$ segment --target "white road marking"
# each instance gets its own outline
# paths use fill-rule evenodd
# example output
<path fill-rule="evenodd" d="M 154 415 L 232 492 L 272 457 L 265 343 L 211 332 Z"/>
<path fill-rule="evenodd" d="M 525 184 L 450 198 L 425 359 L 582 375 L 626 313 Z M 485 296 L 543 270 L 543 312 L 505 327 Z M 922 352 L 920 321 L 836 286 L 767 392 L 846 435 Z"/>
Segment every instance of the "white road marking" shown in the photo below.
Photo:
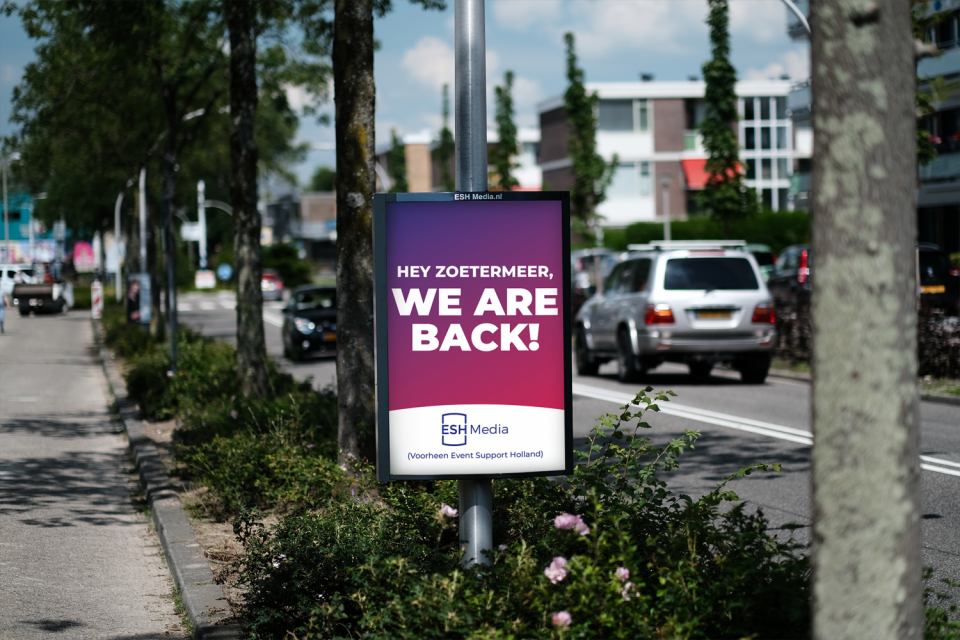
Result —
<path fill-rule="evenodd" d="M 236 308 L 236 302 L 234 298 L 230 300 L 221 300 L 219 305 L 225 309 L 232 310 Z"/>
<path fill-rule="evenodd" d="M 264 309 L 263 315 L 264 321 L 272 325 L 279 327 L 283 327 L 283 322 L 282 317 L 278 314 L 265 310 Z"/>
<path fill-rule="evenodd" d="M 814 437 L 811 432 L 783 426 L 677 404 L 671 403 L 657 403 L 662 413 L 697 421 L 812 446 Z M 576 395 L 612 402 L 622 406 L 631 402 L 635 395 L 578 383 L 574 383 L 572 391 Z M 960 477 L 960 463 L 927 456 L 920 456 L 922 469 L 938 473 Z"/>
<path fill-rule="evenodd" d="M 178 312 L 189 311 L 193 310 L 192 309 L 192 305 L 188 303 L 186 303 L 178 302 L 177 307 Z"/>
<path fill-rule="evenodd" d="M 211 301 L 199 301 L 199 309 L 207 311 L 216 309 L 216 304 Z"/>

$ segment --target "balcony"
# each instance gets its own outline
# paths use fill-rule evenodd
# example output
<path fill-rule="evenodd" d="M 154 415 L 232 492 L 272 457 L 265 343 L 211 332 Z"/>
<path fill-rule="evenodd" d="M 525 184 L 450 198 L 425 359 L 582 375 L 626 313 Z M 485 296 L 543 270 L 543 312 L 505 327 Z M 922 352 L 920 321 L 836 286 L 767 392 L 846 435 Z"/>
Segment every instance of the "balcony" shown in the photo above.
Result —
<path fill-rule="evenodd" d="M 926 182 L 950 180 L 956 180 L 960 174 L 960 153 L 947 153 L 939 156 L 930 163 L 919 168 L 919 177 L 922 182 Z"/>

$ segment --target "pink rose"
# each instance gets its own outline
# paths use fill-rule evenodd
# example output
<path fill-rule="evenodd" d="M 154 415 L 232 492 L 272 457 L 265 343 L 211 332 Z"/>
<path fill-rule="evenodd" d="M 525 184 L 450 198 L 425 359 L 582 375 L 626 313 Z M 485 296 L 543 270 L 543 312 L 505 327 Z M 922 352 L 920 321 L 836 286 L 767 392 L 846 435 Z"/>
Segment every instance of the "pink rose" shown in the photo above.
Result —
<path fill-rule="evenodd" d="M 556 584 L 564 579 L 569 573 L 567 566 L 568 561 L 562 557 L 555 557 L 549 566 L 544 571 L 545 576 L 550 580 L 552 584 Z"/>
<path fill-rule="evenodd" d="M 553 624 L 564 628 L 568 627 L 572 621 L 572 617 L 570 613 L 565 611 L 560 611 L 554 613 L 552 617 Z"/>
<path fill-rule="evenodd" d="M 624 582 L 628 580 L 630 576 L 630 572 L 627 568 L 623 567 L 618 567 L 615 573 L 617 578 L 622 582 Z"/>
<path fill-rule="evenodd" d="M 454 518 L 458 517 L 458 510 L 453 508 L 445 504 L 441 504 L 440 514 L 446 517 Z"/>
<path fill-rule="evenodd" d="M 237 419 L 238 417 L 238 413 L 236 410 L 232 410 L 230 413 L 230 414 L 233 419 Z"/>
<path fill-rule="evenodd" d="M 555 528 L 562 530 L 575 530 L 581 537 L 589 535 L 590 531 L 589 527 L 585 524 L 580 516 L 566 513 L 558 515 L 555 519 Z"/>

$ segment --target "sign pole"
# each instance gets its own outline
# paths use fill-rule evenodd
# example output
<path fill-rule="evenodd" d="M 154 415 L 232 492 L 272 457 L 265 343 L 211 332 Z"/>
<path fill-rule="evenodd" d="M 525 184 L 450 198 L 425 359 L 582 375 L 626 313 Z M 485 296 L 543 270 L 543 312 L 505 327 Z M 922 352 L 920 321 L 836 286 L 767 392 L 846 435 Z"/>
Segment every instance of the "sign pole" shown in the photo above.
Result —
<path fill-rule="evenodd" d="M 456 191 L 461 192 L 486 192 L 488 187 L 487 176 L 485 39 L 485 13 L 484 0 L 455 0 L 455 123 Z M 490 562 L 483 552 L 492 550 L 492 483 L 491 479 L 469 480 L 460 479 L 459 484 L 459 504 L 460 538 L 464 566 L 486 565 Z"/>
<path fill-rule="evenodd" d="M 205 184 L 203 180 L 199 180 L 197 185 L 198 197 L 198 213 L 199 231 L 200 235 L 199 240 L 199 265 L 201 270 L 207 270 L 207 237 L 205 207 Z"/>

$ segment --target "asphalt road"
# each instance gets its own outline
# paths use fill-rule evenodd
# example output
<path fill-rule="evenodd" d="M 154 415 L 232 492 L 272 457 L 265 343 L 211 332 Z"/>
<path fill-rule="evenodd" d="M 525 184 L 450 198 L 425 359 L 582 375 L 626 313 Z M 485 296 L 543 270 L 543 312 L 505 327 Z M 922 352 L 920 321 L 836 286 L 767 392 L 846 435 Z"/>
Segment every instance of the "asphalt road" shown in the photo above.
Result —
<path fill-rule="evenodd" d="M 627 385 L 617 382 L 613 363 L 604 366 L 597 377 L 574 377 L 574 436 L 587 436 L 597 417 L 613 411 L 647 384 L 658 390 L 672 390 L 677 394 L 661 413 L 648 416 L 654 443 L 664 443 L 688 430 L 702 432 L 695 449 L 681 456 L 681 466 L 666 479 L 674 490 L 696 496 L 712 490 L 720 480 L 744 467 L 761 462 L 782 464 L 782 473 L 758 472 L 729 485 L 740 497 L 761 509 L 769 517 L 773 531 L 808 543 L 811 514 L 810 493 L 810 386 L 804 382 L 770 377 L 764 385 L 741 384 L 738 372 L 715 369 L 709 380 L 693 381 L 684 366 L 664 364 L 637 384 Z M 923 561 L 941 575 L 960 580 L 960 407 L 926 402 L 921 403 L 922 505 Z M 179 304 L 181 322 L 202 330 L 204 334 L 229 340 L 235 339 L 235 319 L 232 296 L 223 294 L 219 297 L 184 296 Z M 268 353 L 301 380 L 311 375 L 318 388 L 335 381 L 335 361 L 328 355 L 297 364 L 282 358 L 279 303 L 267 303 L 264 313 Z M 802 527 L 792 532 L 782 527 L 789 522 Z"/>

